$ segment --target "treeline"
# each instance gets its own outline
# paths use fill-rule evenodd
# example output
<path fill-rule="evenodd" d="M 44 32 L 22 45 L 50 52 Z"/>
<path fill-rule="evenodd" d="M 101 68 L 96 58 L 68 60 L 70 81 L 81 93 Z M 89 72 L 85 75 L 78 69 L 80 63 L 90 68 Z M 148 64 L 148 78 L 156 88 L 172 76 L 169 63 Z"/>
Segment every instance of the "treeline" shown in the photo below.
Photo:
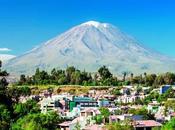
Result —
<path fill-rule="evenodd" d="M 56 70 L 55 68 L 49 73 L 43 70 L 36 69 L 36 71 L 34 75 L 30 77 L 29 76 L 21 75 L 18 84 L 21 85 L 41 85 L 45 84 L 64 85 L 77 85 L 92 86 L 96 86 L 100 85 L 105 86 L 113 86 L 130 85 L 134 85 L 138 84 L 144 86 L 150 86 L 157 87 L 161 85 L 167 84 L 172 85 L 175 83 L 175 74 L 173 73 L 168 72 L 163 74 L 155 75 L 157 74 L 149 74 L 145 73 L 141 75 L 135 77 L 133 73 L 128 74 L 130 73 L 123 72 L 123 76 L 122 78 L 118 78 L 112 74 L 106 66 L 104 66 L 100 67 L 97 71 L 97 73 L 93 74 L 85 71 L 81 71 L 72 66 L 64 70 Z"/>
<path fill-rule="evenodd" d="M 0 59 L 0 76 L 8 76 L 9 75 L 6 71 L 2 70 L 1 69 L 2 65 L 2 61 Z"/>
<path fill-rule="evenodd" d="M 54 68 L 51 72 L 50 74 L 47 72 L 43 70 L 36 69 L 36 71 L 34 75 L 30 77 L 29 76 L 21 75 L 18 84 L 21 85 L 40 85 L 47 84 L 64 85 L 83 85 L 87 86 L 89 85 L 93 86 L 100 85 L 117 85 L 117 78 L 112 76 L 111 72 L 104 66 L 99 69 L 97 74 L 94 74 L 94 75 L 90 73 L 85 71 L 81 71 L 72 66 L 70 67 L 69 67 L 65 70 L 57 70 Z"/>

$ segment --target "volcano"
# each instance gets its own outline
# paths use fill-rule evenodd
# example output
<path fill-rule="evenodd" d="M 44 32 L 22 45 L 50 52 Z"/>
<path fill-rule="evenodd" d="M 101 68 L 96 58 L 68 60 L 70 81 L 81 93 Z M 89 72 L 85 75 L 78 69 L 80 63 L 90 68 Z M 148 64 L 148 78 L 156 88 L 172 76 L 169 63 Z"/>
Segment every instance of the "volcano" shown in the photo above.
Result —
<path fill-rule="evenodd" d="M 63 69 L 69 66 L 74 66 L 80 70 L 84 70 L 91 72 L 95 72 L 100 67 L 104 65 L 110 69 L 112 73 L 116 74 L 120 74 L 123 72 L 130 72 L 138 74 L 145 72 L 150 73 L 160 73 L 175 70 L 175 59 L 169 57 L 159 53 L 151 49 L 140 43 L 134 38 L 130 36 L 123 32 L 117 27 L 108 23 L 102 23 L 94 21 L 89 21 L 74 27 L 50 40 L 31 50 L 22 55 L 12 59 L 4 66 L 7 70 L 14 73 L 22 74 L 31 74 L 38 68 L 49 71 L 54 68 Z"/>

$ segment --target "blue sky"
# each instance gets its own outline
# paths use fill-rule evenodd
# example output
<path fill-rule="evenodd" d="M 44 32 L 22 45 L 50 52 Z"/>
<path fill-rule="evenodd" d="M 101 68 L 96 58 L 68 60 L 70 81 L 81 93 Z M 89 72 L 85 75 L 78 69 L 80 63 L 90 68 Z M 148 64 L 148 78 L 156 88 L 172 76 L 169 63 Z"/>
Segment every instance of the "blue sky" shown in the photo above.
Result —
<path fill-rule="evenodd" d="M 174 52 L 175 44 L 175 2 L 172 0 L 12 0 L 0 0 L 0 49 L 0 53 L 7 53 L 12 54 L 19 55 L 31 49 L 37 45 L 42 43 L 59 34 L 74 26 L 87 21 L 93 20 L 103 22 L 107 22 L 119 27 L 123 31 L 137 38 L 139 41 L 147 46 L 167 55 L 175 57 L 175 50 Z M 8 48 L 11 49 L 7 51 L 3 51 L 3 48 Z"/>

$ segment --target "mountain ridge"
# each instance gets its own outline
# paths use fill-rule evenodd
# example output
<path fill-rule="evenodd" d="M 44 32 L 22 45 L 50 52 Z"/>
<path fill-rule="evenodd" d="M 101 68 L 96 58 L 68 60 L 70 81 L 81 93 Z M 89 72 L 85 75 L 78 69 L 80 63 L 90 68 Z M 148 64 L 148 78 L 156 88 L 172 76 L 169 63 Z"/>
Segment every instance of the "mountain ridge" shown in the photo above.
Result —
<path fill-rule="evenodd" d="M 16 73 L 28 73 L 30 74 L 34 72 L 37 67 L 42 68 L 40 69 L 50 70 L 55 67 L 58 68 L 65 68 L 72 65 L 80 69 L 85 69 L 88 71 L 93 72 L 97 70 L 100 66 L 105 65 L 111 69 L 115 74 L 122 73 L 123 71 L 127 71 L 135 73 L 151 72 L 160 73 L 158 72 L 174 71 L 175 67 L 175 60 L 152 50 L 148 48 L 144 45 L 140 43 L 134 38 L 122 32 L 119 28 L 107 23 L 102 23 L 94 21 L 89 21 L 76 26 L 52 39 L 47 41 L 38 47 L 32 50 L 21 56 L 15 58 L 9 61 L 6 65 L 6 69 Z"/>

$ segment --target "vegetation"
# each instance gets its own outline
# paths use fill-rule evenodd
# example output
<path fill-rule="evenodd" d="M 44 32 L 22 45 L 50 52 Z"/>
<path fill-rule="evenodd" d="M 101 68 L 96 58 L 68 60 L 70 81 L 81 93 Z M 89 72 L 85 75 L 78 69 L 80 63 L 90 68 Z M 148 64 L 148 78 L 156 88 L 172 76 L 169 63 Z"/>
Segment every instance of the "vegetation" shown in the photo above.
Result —
<path fill-rule="evenodd" d="M 37 69 L 34 75 L 30 77 L 23 74 L 20 76 L 20 80 L 18 83 L 18 85 L 67 85 L 74 85 L 93 86 L 112 86 L 131 85 L 146 86 L 150 86 L 151 88 L 152 89 L 157 88 L 161 85 L 167 84 L 171 85 L 175 83 L 175 75 L 174 73 L 166 72 L 168 73 L 158 75 L 154 74 L 150 74 L 144 73 L 142 77 L 142 75 L 136 76 L 132 73 L 128 76 L 129 73 L 123 72 L 123 78 L 124 79 L 120 80 L 110 72 L 108 68 L 105 66 L 100 67 L 95 74 L 92 74 L 85 71 L 81 71 L 72 66 L 68 67 L 66 68 L 68 69 L 63 70 L 59 69 L 59 70 L 54 69 L 49 73 L 43 70 Z"/>
<path fill-rule="evenodd" d="M 6 71 L 1 71 L 1 68 L 0 71 L 0 75 L 1 73 L 0 82 L 0 129 L 3 130 L 11 129 L 12 130 L 54 130 L 58 129 L 56 127 L 57 123 L 59 123 L 63 121 L 58 114 L 55 113 L 41 114 L 39 107 L 37 104 L 37 101 L 31 100 L 27 100 L 27 101 L 23 103 L 19 101 L 19 97 L 25 97 L 30 95 L 31 94 L 31 90 L 29 87 L 25 86 L 17 87 L 15 86 L 11 87 L 7 87 L 8 85 L 8 83 L 5 77 L 7 75 Z"/>
<path fill-rule="evenodd" d="M 130 121 L 124 121 L 122 122 L 111 123 L 106 126 L 106 128 L 108 130 L 134 130 L 134 129 L 131 124 Z"/>
<path fill-rule="evenodd" d="M 175 118 L 172 118 L 171 120 L 164 125 L 161 129 L 162 130 L 174 130 L 175 128 Z"/>
<path fill-rule="evenodd" d="M 40 87 L 43 85 L 48 85 L 48 87 L 44 88 L 54 92 L 53 86 L 61 85 L 63 86 L 56 89 L 57 93 L 64 92 L 69 92 L 74 95 L 80 94 L 80 92 L 87 93 L 90 87 L 81 87 L 78 85 L 89 86 L 95 86 L 90 89 L 103 90 L 107 90 L 110 88 L 106 86 L 118 86 L 110 92 L 117 96 L 121 95 L 120 90 L 120 86 L 125 85 L 133 85 L 137 86 L 137 94 L 143 91 L 141 86 L 150 87 L 150 94 L 143 100 L 139 100 L 135 101 L 135 104 L 140 104 L 144 105 L 149 103 L 154 99 L 160 102 L 160 103 L 165 102 L 165 113 L 170 109 L 175 111 L 175 102 L 170 100 L 167 101 L 168 98 L 175 98 L 175 94 L 173 89 L 171 88 L 163 94 L 160 95 L 159 93 L 153 90 L 161 85 L 167 84 L 172 85 L 175 83 L 175 74 L 168 72 L 164 74 L 157 75 L 144 73 L 143 75 L 136 76 L 132 73 L 128 77 L 129 73 L 123 71 L 123 77 L 121 80 L 113 75 L 106 66 L 103 66 L 98 69 L 97 73 L 93 74 L 89 73 L 85 71 L 81 71 L 72 66 L 64 70 L 56 70 L 55 68 L 49 73 L 43 70 L 37 69 L 36 70 L 35 74 L 31 76 L 21 75 L 18 83 L 9 87 L 6 78 L 9 74 L 5 71 L 1 70 L 2 63 L 0 60 L 0 129 L 4 130 L 8 129 L 15 130 L 57 130 L 57 124 L 63 121 L 58 114 L 51 112 L 52 113 L 42 114 L 40 111 L 37 101 L 33 100 L 28 100 L 25 102 L 20 102 L 20 97 L 28 97 L 33 93 L 37 93 L 37 91 L 33 92 L 33 88 L 27 86 L 32 85 Z M 103 123 L 108 125 L 105 127 L 109 130 L 131 130 L 133 129 L 130 122 L 123 122 L 111 124 L 107 124 L 110 113 L 108 108 L 103 107 L 99 109 L 102 114 L 92 118 L 99 124 Z M 125 112 L 121 110 L 116 110 L 114 114 L 130 113 L 136 115 L 143 115 L 145 119 L 154 119 L 153 116 L 146 109 L 142 108 L 143 109 L 130 109 Z M 162 130 L 171 130 L 175 129 L 175 119 L 172 119 L 171 121 L 165 124 L 162 128 Z M 77 121 L 76 128 L 77 130 L 81 128 Z M 74 85 L 77 87 L 66 87 L 69 85 Z M 98 86 L 104 86 L 102 87 L 96 87 Z"/>
<path fill-rule="evenodd" d="M 135 115 L 142 115 L 144 119 L 149 120 L 154 120 L 154 116 L 149 113 L 148 113 L 147 109 L 143 108 L 139 109 L 130 109 L 129 108 L 128 113 Z"/>
<path fill-rule="evenodd" d="M 109 117 L 110 116 L 110 112 L 108 108 L 102 107 L 99 109 L 101 114 L 103 118 L 103 123 L 105 124 Z"/>

